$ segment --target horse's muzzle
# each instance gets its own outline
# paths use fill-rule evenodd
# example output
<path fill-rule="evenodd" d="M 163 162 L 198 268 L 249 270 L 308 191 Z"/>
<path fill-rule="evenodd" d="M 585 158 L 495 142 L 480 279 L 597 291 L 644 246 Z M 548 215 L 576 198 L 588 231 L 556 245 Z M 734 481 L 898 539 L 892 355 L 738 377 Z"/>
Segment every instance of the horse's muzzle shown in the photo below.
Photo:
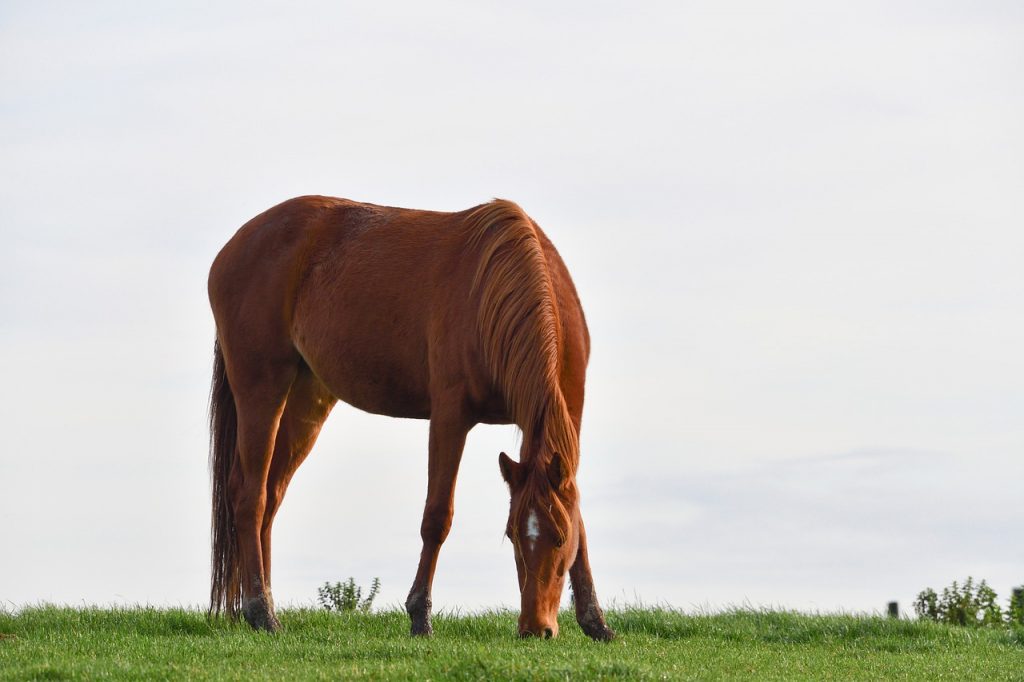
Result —
<path fill-rule="evenodd" d="M 557 630 L 554 630 L 550 627 L 546 627 L 537 633 L 530 630 L 520 630 L 519 634 L 520 638 L 541 637 L 544 639 L 551 639 L 557 634 Z"/>

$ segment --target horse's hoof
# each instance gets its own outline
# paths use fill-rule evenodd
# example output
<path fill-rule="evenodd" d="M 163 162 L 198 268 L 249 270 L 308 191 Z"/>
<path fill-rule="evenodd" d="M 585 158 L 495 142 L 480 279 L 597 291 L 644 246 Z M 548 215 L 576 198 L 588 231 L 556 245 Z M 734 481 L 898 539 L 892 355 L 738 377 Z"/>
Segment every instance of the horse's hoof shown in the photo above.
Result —
<path fill-rule="evenodd" d="M 411 635 L 416 636 L 429 636 L 433 634 L 431 619 L 430 615 L 432 606 L 430 598 L 424 594 L 411 592 L 406 602 L 406 609 L 411 621 Z"/>
<path fill-rule="evenodd" d="M 429 616 L 416 617 L 414 615 L 411 620 L 411 636 L 422 636 L 427 637 L 433 634 L 432 624 Z"/>
<path fill-rule="evenodd" d="M 595 641 L 602 641 L 606 642 L 611 641 L 616 637 L 615 633 L 603 622 L 580 624 L 581 628 L 585 634 Z"/>
<path fill-rule="evenodd" d="M 261 596 L 246 600 L 242 606 L 242 614 L 246 622 L 256 631 L 264 631 L 270 633 L 275 633 L 280 632 L 282 628 L 280 623 L 267 600 L 262 594 Z"/>
<path fill-rule="evenodd" d="M 264 625 L 263 630 L 272 634 L 280 632 L 284 629 L 283 628 L 275 614 L 271 614 L 271 615 Z"/>

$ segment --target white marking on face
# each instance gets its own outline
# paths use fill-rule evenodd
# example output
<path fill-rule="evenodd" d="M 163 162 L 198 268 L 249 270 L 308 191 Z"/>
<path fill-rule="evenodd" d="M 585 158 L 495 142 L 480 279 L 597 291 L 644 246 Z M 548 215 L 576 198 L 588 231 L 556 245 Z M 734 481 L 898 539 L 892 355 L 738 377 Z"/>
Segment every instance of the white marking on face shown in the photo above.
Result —
<path fill-rule="evenodd" d="M 537 539 L 539 538 L 540 534 L 539 524 L 535 510 L 531 510 L 527 522 L 526 537 L 528 538 L 530 545 L 530 550 L 533 551 Z"/>

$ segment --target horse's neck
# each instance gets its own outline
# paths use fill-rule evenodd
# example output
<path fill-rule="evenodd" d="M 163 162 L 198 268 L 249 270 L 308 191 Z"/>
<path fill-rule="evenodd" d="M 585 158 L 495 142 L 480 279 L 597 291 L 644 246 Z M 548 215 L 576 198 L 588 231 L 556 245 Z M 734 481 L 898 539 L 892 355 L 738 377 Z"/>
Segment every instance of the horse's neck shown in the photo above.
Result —
<path fill-rule="evenodd" d="M 543 408 L 537 417 L 519 424 L 523 432 L 523 442 L 520 459 L 525 463 L 537 459 L 546 460 L 556 453 L 560 455 L 564 463 L 574 472 L 578 461 L 578 435 L 560 391 L 554 388 L 544 401 Z"/>

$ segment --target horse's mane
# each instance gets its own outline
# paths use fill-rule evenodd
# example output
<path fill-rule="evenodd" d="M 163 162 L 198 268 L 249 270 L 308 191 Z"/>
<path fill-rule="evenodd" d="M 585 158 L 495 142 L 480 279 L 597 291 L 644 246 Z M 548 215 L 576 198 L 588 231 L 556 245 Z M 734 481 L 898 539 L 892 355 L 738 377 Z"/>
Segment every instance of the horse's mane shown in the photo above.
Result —
<path fill-rule="evenodd" d="M 523 431 L 524 444 L 534 445 L 523 449 L 528 476 L 523 500 L 536 499 L 540 510 L 548 513 L 560 533 L 568 533 L 571 521 L 567 507 L 576 494 L 575 477 L 579 455 L 578 434 L 569 414 L 559 383 L 559 352 L 562 330 L 551 276 L 535 223 L 514 202 L 497 199 L 471 210 L 467 217 L 471 242 L 479 257 L 472 287 L 479 297 L 478 323 L 483 354 L 492 379 L 501 391 L 513 419 Z M 553 496 L 543 494 L 551 489 L 546 470 L 555 452 L 560 455 L 562 484 Z M 520 511 L 533 505 L 521 504 Z"/>

